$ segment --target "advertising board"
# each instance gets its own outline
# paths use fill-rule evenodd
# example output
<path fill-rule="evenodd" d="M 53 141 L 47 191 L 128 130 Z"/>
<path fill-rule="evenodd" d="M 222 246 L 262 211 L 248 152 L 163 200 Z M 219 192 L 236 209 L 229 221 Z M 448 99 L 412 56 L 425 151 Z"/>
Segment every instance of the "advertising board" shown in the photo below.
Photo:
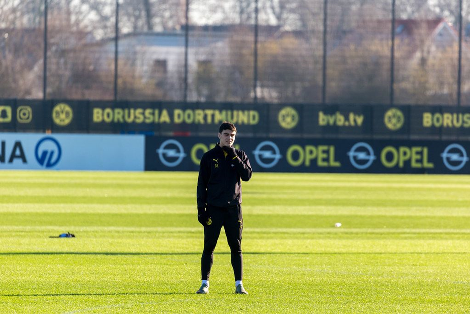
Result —
<path fill-rule="evenodd" d="M 393 106 L 375 105 L 295 104 L 239 103 L 111 101 L 63 100 L 0 100 L 0 132 L 78 133 L 107 134 L 138 134 L 160 136 L 208 136 L 224 121 L 230 121 L 242 129 L 245 136 L 258 137 L 285 138 L 331 138 L 354 139 L 358 138 L 381 139 L 415 139 L 470 140 L 470 107 L 429 106 L 407 105 Z"/>
<path fill-rule="evenodd" d="M 144 136 L 140 135 L 95 135 L 73 134 L 42 134 L 20 133 L 0 133 L 0 169 L 27 169 L 60 170 L 93 170 L 104 171 L 108 170 L 125 171 L 144 171 Z"/>
<path fill-rule="evenodd" d="M 329 139 L 237 138 L 236 145 L 247 153 L 254 171 L 265 172 L 357 173 L 414 173 L 443 174 L 470 174 L 470 167 L 468 153 L 470 146 L 470 142 L 461 141 L 419 140 L 409 140 Z M 154 171 L 197 171 L 202 154 L 214 146 L 218 138 L 210 137 L 155 137 L 147 136 L 146 143 L 145 170 Z"/>

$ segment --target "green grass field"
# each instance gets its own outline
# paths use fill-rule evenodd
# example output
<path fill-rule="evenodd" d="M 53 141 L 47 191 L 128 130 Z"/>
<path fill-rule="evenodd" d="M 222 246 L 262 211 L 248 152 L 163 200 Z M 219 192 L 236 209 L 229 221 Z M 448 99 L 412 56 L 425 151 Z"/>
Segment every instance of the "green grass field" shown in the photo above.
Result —
<path fill-rule="evenodd" d="M 1 171 L 0 181 L 0 313 L 7 313 L 296 313 L 470 313 L 470 176 L 294 174 L 255 173 L 251 181 L 244 183 L 244 284 L 250 295 L 235 295 L 229 250 L 223 232 L 216 250 L 209 295 L 195 295 L 200 283 L 200 259 L 203 238 L 202 228 L 197 221 L 195 200 L 197 173 L 156 173 Z M 74 233 L 76 238 L 65 239 L 49 238 L 64 232 Z M 333 227 L 336 221 L 344 225 L 340 228 Z"/>

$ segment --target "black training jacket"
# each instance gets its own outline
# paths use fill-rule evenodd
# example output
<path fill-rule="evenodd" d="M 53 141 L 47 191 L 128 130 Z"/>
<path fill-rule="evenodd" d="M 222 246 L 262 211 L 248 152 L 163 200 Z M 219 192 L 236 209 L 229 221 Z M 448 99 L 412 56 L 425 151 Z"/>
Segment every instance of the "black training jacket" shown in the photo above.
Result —
<path fill-rule="evenodd" d="M 217 144 L 215 147 L 204 154 L 201 159 L 200 166 L 197 189 L 197 204 L 198 208 L 205 207 L 209 205 L 220 207 L 229 207 L 237 205 L 242 202 L 242 197 L 241 180 L 246 181 L 250 180 L 252 173 L 252 169 L 248 158 L 245 152 L 241 150 L 236 150 L 236 158 L 225 157 L 223 149 Z"/>

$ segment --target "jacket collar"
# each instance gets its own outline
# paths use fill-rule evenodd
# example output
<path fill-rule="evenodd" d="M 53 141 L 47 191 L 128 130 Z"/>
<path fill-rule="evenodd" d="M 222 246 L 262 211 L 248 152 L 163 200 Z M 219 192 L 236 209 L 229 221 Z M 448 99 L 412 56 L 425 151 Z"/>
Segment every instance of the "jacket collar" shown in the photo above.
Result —
<path fill-rule="evenodd" d="M 221 155 L 225 157 L 226 155 L 226 154 L 222 148 L 221 148 L 219 144 L 221 143 L 217 143 L 214 148 L 217 154 Z"/>

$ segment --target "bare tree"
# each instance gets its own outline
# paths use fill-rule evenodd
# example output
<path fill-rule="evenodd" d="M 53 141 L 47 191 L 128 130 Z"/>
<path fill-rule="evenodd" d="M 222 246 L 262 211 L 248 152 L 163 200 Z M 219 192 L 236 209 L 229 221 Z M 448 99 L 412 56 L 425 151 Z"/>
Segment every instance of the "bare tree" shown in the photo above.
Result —
<path fill-rule="evenodd" d="M 121 0 L 120 11 L 120 21 L 121 29 L 124 33 L 129 32 L 163 30 L 169 30 L 180 29 L 184 23 L 185 9 L 185 2 L 180 0 L 142 0 L 138 1 L 132 0 Z M 86 0 L 90 2 L 95 0 Z"/>
<path fill-rule="evenodd" d="M 323 25 L 323 0 L 260 0 L 259 20 L 261 24 L 278 26 L 284 30 L 294 31 L 309 31 L 322 29 Z"/>
<path fill-rule="evenodd" d="M 0 98 L 21 98 L 38 97 L 38 91 L 42 85 L 42 68 L 37 67 L 38 60 L 42 60 L 42 55 L 41 50 L 37 48 L 41 46 L 41 33 L 39 30 L 29 29 L 25 30 L 21 29 L 10 29 L 1 32 L 0 43 L 0 82 Z"/>
<path fill-rule="evenodd" d="M 236 3 L 238 11 L 238 23 L 242 25 L 251 24 L 255 23 L 254 22 L 255 8 L 254 4 L 256 3 L 252 0 L 237 0 L 237 3 Z"/>
<path fill-rule="evenodd" d="M 458 24 L 459 20 L 459 15 L 460 11 L 459 0 L 436 0 L 428 7 L 431 11 L 435 12 L 435 16 L 439 17 L 444 18 L 451 23 Z M 464 18 L 467 17 L 466 19 L 468 22 L 468 6 L 463 6 L 463 14 Z M 427 15 L 427 19 L 431 16 Z"/>
<path fill-rule="evenodd" d="M 390 87 L 389 72 L 389 47 L 382 42 L 372 40 L 346 46 L 342 49 L 339 49 L 330 55 L 328 61 L 328 102 L 332 103 L 349 104 L 387 104 L 389 101 Z"/>
<path fill-rule="evenodd" d="M 150 0 L 143 0 L 144 5 L 144 9 L 146 18 L 147 28 L 148 31 L 153 31 L 153 25 L 152 21 L 153 19 L 152 8 L 150 4 Z"/>
<path fill-rule="evenodd" d="M 222 71 L 224 74 L 224 78 L 223 83 L 225 87 L 223 90 L 223 98 L 227 101 L 236 101 L 247 102 L 251 101 L 251 96 L 253 84 L 253 62 L 254 58 L 253 51 L 253 41 L 250 40 L 249 32 L 248 32 L 241 29 L 231 34 L 228 44 L 228 59 L 223 63 L 225 66 Z"/>
<path fill-rule="evenodd" d="M 414 36 L 397 37 L 396 48 L 395 71 L 396 74 L 395 87 L 396 101 L 399 103 L 430 104 L 452 104 L 456 102 L 457 80 L 457 69 L 458 41 L 456 41 L 454 31 L 449 27 L 438 19 L 433 20 L 408 20 L 406 24 L 409 29 L 407 31 Z M 436 35 L 436 29 L 440 31 Z M 464 54 L 464 60 L 469 60 L 467 59 Z"/>
<path fill-rule="evenodd" d="M 259 54 L 258 58 L 259 62 L 259 98 L 265 101 L 270 102 L 313 103 L 319 101 L 321 76 L 321 55 L 308 42 L 301 38 L 296 38 L 293 33 L 285 33 L 280 39 L 269 39 L 260 43 Z"/>
<path fill-rule="evenodd" d="M 29 28 L 42 27 L 44 12 L 44 5 L 43 1 L 33 0 L 0 0 L 0 28 Z"/>
<path fill-rule="evenodd" d="M 274 19 L 276 25 L 281 25 L 285 20 L 285 16 L 287 15 L 288 7 L 288 1 L 278 0 L 266 0 L 265 4 L 265 8 L 271 14 Z"/>

